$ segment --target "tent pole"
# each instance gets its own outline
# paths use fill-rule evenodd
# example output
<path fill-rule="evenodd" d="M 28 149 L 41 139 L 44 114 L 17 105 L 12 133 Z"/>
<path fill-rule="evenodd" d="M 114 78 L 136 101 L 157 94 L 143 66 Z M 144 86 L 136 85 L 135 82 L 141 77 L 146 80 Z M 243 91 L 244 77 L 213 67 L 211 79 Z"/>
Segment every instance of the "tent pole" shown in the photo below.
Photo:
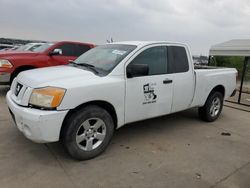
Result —
<path fill-rule="evenodd" d="M 248 56 L 246 56 L 244 60 L 243 70 L 242 73 L 241 82 L 239 94 L 238 103 L 240 103 L 241 99 L 242 90 L 243 86 L 244 79 L 246 71 L 247 64 L 250 57 Z"/>

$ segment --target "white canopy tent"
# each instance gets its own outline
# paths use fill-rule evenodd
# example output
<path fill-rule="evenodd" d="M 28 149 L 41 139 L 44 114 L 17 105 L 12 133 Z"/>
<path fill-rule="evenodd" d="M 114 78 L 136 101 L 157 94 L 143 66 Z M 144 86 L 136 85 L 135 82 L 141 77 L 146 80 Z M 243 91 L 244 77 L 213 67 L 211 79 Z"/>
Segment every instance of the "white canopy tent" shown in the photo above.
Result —
<path fill-rule="evenodd" d="M 209 55 L 212 56 L 250 56 L 250 39 L 236 39 L 232 40 L 218 44 L 211 46 L 211 47 L 209 51 Z"/>
<path fill-rule="evenodd" d="M 241 98 L 244 80 L 246 74 L 247 68 L 247 66 L 250 61 L 250 39 L 235 39 L 233 40 L 232 40 L 218 44 L 211 46 L 210 50 L 209 51 L 209 63 L 210 61 L 212 56 L 241 56 L 245 57 L 244 63 L 243 61 L 242 63 L 242 73 L 240 87 L 238 99 L 238 103 L 242 104 L 241 103 Z"/>

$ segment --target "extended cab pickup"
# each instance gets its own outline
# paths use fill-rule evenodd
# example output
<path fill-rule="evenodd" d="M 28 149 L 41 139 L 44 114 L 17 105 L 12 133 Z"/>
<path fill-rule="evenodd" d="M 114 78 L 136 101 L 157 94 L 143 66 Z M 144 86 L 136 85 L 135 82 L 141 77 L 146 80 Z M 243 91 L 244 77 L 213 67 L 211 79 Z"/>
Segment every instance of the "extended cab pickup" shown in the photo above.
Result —
<path fill-rule="evenodd" d="M 44 44 L 39 47 L 35 48 L 31 51 L 6 51 L 0 53 L 0 84 L 7 84 L 11 83 L 16 76 L 21 72 L 27 70 L 36 68 L 68 64 L 69 60 L 75 60 L 79 56 L 88 50 L 94 47 L 94 45 L 85 43 L 76 42 L 62 41 L 63 42 L 47 43 Z"/>
<path fill-rule="evenodd" d="M 228 98 L 233 92 L 236 86 L 236 77 L 237 71 L 233 68 L 194 67 L 188 47 L 184 44 L 163 42 L 120 42 L 99 46 L 90 50 L 82 55 L 69 65 L 31 70 L 21 73 L 14 81 L 6 97 L 10 112 L 19 130 L 29 139 L 39 143 L 53 142 L 61 140 L 68 153 L 76 159 L 82 160 L 89 159 L 98 155 L 108 146 L 115 129 L 119 128 L 126 124 L 137 121 L 173 113 L 195 107 L 199 107 L 199 114 L 202 119 L 209 122 L 216 120 L 220 115 L 223 105 L 223 100 Z"/>

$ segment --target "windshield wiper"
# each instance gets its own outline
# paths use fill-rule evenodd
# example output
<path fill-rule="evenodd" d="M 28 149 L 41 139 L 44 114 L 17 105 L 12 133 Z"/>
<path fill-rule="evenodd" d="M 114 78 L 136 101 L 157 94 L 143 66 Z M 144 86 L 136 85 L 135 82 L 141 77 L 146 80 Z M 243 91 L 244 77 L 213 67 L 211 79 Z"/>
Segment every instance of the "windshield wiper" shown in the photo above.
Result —
<path fill-rule="evenodd" d="M 83 66 L 88 68 L 97 74 L 99 74 L 99 71 L 97 71 L 96 67 L 93 65 L 86 63 L 77 63 L 73 61 L 70 61 L 70 63 L 78 66 Z"/>

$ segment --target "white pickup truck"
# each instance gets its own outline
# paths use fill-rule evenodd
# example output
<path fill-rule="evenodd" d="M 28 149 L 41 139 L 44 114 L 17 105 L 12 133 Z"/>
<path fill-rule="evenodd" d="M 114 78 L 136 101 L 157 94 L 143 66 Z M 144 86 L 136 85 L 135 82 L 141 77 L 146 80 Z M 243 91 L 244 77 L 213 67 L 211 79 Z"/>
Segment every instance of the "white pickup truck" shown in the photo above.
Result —
<path fill-rule="evenodd" d="M 223 106 L 223 100 L 233 94 L 236 86 L 236 70 L 232 68 L 194 67 L 191 55 L 187 46 L 179 43 L 161 42 L 120 42 L 99 46 L 90 50 L 81 56 L 69 65 L 25 71 L 20 74 L 14 81 L 6 97 L 10 112 L 19 130 L 29 139 L 35 142 L 42 143 L 61 141 L 68 152 L 74 159 L 83 160 L 92 158 L 103 152 L 107 147 L 115 130 L 129 123 L 172 113 L 199 106 L 199 114 L 202 119 L 210 122 L 216 120 L 220 114 Z"/>

